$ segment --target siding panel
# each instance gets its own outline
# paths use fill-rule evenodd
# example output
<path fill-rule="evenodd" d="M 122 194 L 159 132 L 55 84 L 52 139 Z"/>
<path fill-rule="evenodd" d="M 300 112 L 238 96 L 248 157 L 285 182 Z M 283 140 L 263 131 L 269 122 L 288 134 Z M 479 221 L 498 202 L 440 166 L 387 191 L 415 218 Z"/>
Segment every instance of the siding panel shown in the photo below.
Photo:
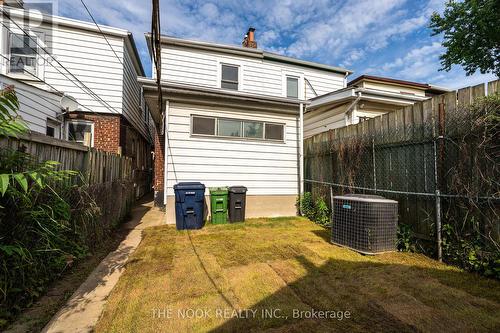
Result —
<path fill-rule="evenodd" d="M 247 111 L 193 106 L 171 102 L 169 116 L 169 154 L 167 160 L 167 195 L 173 195 L 173 185 L 178 182 L 185 181 L 200 181 L 208 187 L 217 186 L 243 185 L 249 188 L 248 195 L 296 195 L 298 191 L 298 161 L 297 120 L 295 116 L 274 115 L 269 113 L 257 115 Z M 215 138 L 209 138 L 190 135 L 190 114 L 211 116 L 228 117 L 237 119 L 264 120 L 286 124 L 286 143 L 275 143 L 264 141 L 238 140 Z"/>

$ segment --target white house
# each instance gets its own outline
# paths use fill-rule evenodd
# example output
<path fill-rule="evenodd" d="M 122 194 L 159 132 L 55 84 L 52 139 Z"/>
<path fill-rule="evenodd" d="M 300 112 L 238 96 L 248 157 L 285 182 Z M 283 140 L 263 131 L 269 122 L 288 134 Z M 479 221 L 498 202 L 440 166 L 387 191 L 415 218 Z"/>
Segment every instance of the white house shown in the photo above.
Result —
<path fill-rule="evenodd" d="M 242 185 L 247 187 L 247 217 L 265 216 L 296 215 L 295 203 L 302 184 L 301 169 L 303 112 L 310 98 L 346 87 L 346 78 L 351 72 L 345 69 L 304 61 L 267 52 L 257 48 L 253 29 L 250 29 L 242 47 L 187 40 L 162 36 L 162 88 L 166 109 L 158 110 L 158 93 L 155 79 L 140 78 L 146 100 L 155 119 L 159 119 L 162 111 L 166 114 L 166 141 L 160 136 L 156 151 L 155 172 L 156 179 L 155 186 L 156 202 L 161 205 L 166 202 L 167 220 L 174 221 L 174 196 L 173 187 L 177 182 L 200 181 L 208 187 Z"/>
<path fill-rule="evenodd" d="M 131 32 L 125 30 L 106 26 L 96 26 L 95 24 L 46 14 L 36 11 L 4 5 L 0 7 L 1 12 L 0 51 L 0 83 L 14 85 L 21 102 L 20 114 L 28 124 L 32 131 L 74 141 L 106 151 L 127 155 L 134 159 L 136 169 L 147 169 L 151 167 L 150 156 L 152 141 L 150 114 L 144 102 L 140 85 L 136 77 L 145 76 Z M 63 94 L 67 100 L 76 102 L 71 109 L 63 109 L 60 102 Z M 22 8 L 22 3 L 15 6 Z"/>
<path fill-rule="evenodd" d="M 442 94 L 451 90 L 427 84 L 366 75 L 362 75 L 348 83 L 346 88 L 334 91 L 324 95 L 312 98 L 304 116 L 304 137 L 307 138 L 319 133 L 357 123 L 366 119 L 371 118 L 400 109 L 405 106 L 412 105 L 416 102 L 425 100 L 437 94 Z"/>

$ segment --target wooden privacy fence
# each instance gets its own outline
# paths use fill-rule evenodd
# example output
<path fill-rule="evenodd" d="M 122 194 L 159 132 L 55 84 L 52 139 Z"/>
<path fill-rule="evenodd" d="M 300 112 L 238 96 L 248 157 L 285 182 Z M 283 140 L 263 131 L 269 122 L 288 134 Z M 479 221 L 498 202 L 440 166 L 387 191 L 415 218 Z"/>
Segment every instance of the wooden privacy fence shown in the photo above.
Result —
<path fill-rule="evenodd" d="M 52 160 L 60 163 L 59 169 L 80 171 L 90 185 L 116 181 L 119 180 L 132 180 L 132 161 L 130 158 L 111 153 L 88 148 L 80 144 L 56 139 L 36 133 L 20 136 L 17 138 L 0 138 L 0 149 L 7 149 L 18 150 L 30 154 L 35 157 L 40 161 Z"/>
<path fill-rule="evenodd" d="M 453 91 L 381 116 L 364 121 L 357 124 L 324 132 L 304 140 L 304 158 L 305 188 L 316 196 L 328 196 L 331 188 L 333 194 L 354 193 L 367 193 L 383 195 L 399 202 L 400 223 L 409 225 L 414 235 L 423 240 L 436 240 L 436 249 L 439 257 L 441 246 L 441 223 L 457 224 L 472 217 L 479 222 L 482 235 L 499 243 L 498 202 L 500 195 L 498 185 L 498 143 L 493 142 L 498 138 L 498 133 L 489 133 L 490 146 L 485 146 L 485 135 L 488 126 L 478 120 L 483 111 L 473 112 L 470 106 L 476 98 L 488 95 L 493 95 L 499 92 L 500 85 L 499 80 L 488 83 L 486 87 L 482 84 Z"/>

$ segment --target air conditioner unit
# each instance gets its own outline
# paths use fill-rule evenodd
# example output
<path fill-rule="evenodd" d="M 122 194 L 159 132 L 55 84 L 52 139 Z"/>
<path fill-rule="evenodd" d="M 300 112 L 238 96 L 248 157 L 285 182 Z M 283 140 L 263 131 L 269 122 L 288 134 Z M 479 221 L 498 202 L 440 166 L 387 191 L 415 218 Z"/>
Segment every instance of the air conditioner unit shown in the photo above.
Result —
<path fill-rule="evenodd" d="M 378 196 L 370 195 L 345 195 L 334 197 L 332 232 L 332 243 L 342 246 L 348 247 L 358 252 L 371 255 L 386 252 L 395 251 L 396 247 L 397 233 L 398 209 L 398 202 Z"/>

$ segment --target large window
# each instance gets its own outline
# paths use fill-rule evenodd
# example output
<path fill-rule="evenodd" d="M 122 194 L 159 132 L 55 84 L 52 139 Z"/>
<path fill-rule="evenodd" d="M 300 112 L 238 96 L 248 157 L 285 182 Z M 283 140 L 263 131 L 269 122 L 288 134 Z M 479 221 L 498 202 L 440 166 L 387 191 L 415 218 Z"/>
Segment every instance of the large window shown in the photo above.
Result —
<path fill-rule="evenodd" d="M 284 141 L 284 125 L 282 124 L 243 120 L 223 118 L 198 116 L 192 116 L 192 129 L 191 134 L 196 135 L 204 135 L 231 138 L 236 138 L 251 139 L 273 141 Z"/>
<path fill-rule="evenodd" d="M 37 45 L 35 41 L 37 37 L 30 37 L 25 35 L 21 33 L 20 34 L 12 33 L 10 36 L 10 62 L 9 71 L 12 73 L 29 73 L 37 76 Z"/>
<path fill-rule="evenodd" d="M 88 147 L 92 147 L 93 143 L 93 123 L 85 121 L 71 121 L 67 123 L 67 136 L 68 140 L 80 143 Z"/>
<path fill-rule="evenodd" d="M 221 67 L 221 88 L 234 90 L 238 90 L 239 79 L 239 68 L 238 66 L 222 64 Z"/>
<path fill-rule="evenodd" d="M 299 81 L 297 77 L 287 76 L 286 79 L 286 89 L 287 97 L 290 98 L 298 98 L 298 81 Z"/>

